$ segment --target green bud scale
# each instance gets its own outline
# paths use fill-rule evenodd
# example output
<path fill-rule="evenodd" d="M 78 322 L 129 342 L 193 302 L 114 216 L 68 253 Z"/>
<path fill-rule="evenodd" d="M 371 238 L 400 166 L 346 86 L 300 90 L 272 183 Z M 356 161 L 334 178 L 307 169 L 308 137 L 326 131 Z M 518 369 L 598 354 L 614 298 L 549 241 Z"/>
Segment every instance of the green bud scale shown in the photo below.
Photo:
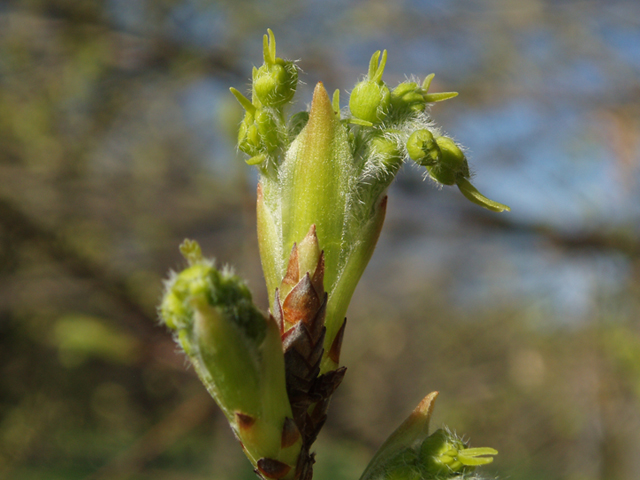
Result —
<path fill-rule="evenodd" d="M 283 353 L 279 329 L 273 320 L 265 317 L 253 304 L 250 292 L 242 281 L 227 271 L 219 272 L 212 262 L 202 258 L 199 246 L 194 242 L 186 241 L 182 250 L 190 265 L 167 282 L 165 294 L 160 309 L 161 317 L 167 326 L 176 332 L 176 339 L 189 358 L 202 382 L 223 411 L 249 459 L 260 471 L 260 465 L 279 465 L 282 476 L 269 478 L 292 478 L 303 446 L 300 436 L 292 441 L 291 426 L 293 413 L 287 396 Z"/>

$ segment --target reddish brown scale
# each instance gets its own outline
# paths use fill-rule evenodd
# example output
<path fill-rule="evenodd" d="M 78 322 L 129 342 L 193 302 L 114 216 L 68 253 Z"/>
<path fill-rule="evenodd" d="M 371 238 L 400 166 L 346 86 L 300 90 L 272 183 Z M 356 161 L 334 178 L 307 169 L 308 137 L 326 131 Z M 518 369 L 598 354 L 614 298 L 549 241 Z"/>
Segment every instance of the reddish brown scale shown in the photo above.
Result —
<path fill-rule="evenodd" d="M 288 465 L 275 459 L 264 458 L 258 459 L 257 465 L 259 472 L 265 477 L 269 479 L 273 479 L 277 480 L 282 478 L 286 476 L 292 468 Z"/>
<path fill-rule="evenodd" d="M 323 296 L 324 290 L 323 282 L 324 278 L 325 263 L 324 262 L 324 254 L 322 253 L 319 258 L 318 263 L 314 272 L 311 278 L 311 283 L 319 298 Z"/>
<path fill-rule="evenodd" d="M 255 424 L 256 418 L 246 414 L 240 412 L 236 412 L 235 415 L 237 421 L 238 427 L 242 430 L 249 429 Z"/>
<path fill-rule="evenodd" d="M 290 286 L 291 288 L 297 284 L 299 280 L 299 268 L 298 255 L 297 244 L 294 242 L 290 256 L 286 274 L 281 283 L 281 287 L 285 286 Z"/>
<path fill-rule="evenodd" d="M 321 301 L 312 284 L 309 274 L 306 274 L 296 285 L 287 296 L 282 305 L 282 310 L 284 315 L 285 325 L 290 324 L 294 325 L 301 321 L 309 325 L 314 319 L 321 305 Z"/>
<path fill-rule="evenodd" d="M 286 448 L 296 443 L 301 436 L 300 432 L 293 419 L 287 417 L 284 422 L 282 434 L 281 439 L 281 447 Z"/>
<path fill-rule="evenodd" d="M 294 431 L 302 438 L 302 447 L 295 473 L 295 480 L 311 480 L 313 472 L 314 454 L 309 451 L 325 421 L 327 410 L 331 396 L 342 380 L 346 369 L 343 367 L 320 375 L 320 366 L 324 351 L 323 347 L 326 330 L 324 324 L 328 297 L 323 285 L 325 265 L 323 252 L 319 252 L 318 259 L 313 272 L 300 272 L 300 264 L 309 264 L 309 258 L 299 258 L 300 252 L 313 252 L 313 245 L 317 243 L 315 227 L 312 226 L 305 240 L 305 249 L 294 244 L 291 252 L 285 276 L 275 294 L 272 316 L 280 328 L 285 360 L 286 387 L 293 414 Z M 345 326 L 344 322 L 329 350 L 329 356 L 337 365 Z M 290 437 L 289 427 L 285 423 L 282 440 L 283 444 L 294 444 L 298 437 Z"/>

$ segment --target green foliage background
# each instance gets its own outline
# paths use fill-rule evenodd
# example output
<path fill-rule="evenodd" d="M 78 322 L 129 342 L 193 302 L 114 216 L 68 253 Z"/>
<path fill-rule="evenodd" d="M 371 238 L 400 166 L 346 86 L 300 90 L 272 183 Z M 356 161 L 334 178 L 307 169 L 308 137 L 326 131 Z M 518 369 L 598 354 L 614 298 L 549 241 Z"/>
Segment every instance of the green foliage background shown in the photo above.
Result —
<path fill-rule="evenodd" d="M 513 479 L 618 480 L 636 478 L 640 467 L 640 338 L 639 139 L 640 9 L 633 1 L 390 1 L 23 0 L 0 3 L 0 478 L 9 480 L 64 479 L 249 479 L 254 477 L 222 416 L 155 317 L 166 269 L 181 266 L 177 247 L 185 236 L 199 240 L 205 251 L 247 278 L 258 303 L 267 307 L 255 237 L 255 177 L 232 147 L 241 113 L 227 87 L 247 85 L 251 66 L 261 62 L 261 39 L 268 26 L 275 31 L 280 55 L 300 59 L 304 82 L 298 100 L 309 103 L 311 87 L 322 79 L 329 90 L 353 87 L 376 49 L 390 50 L 385 79 L 393 85 L 409 74 L 437 73 L 433 91 L 458 90 L 461 96 L 434 108 L 434 116 L 470 150 L 480 190 L 514 208 L 510 214 L 494 215 L 469 204 L 453 189 L 436 190 L 413 168 L 405 168 L 391 190 L 386 225 L 377 251 L 351 305 L 342 359 L 349 369 L 317 446 L 316 479 L 357 479 L 377 447 L 428 391 L 441 391 L 433 425 L 445 424 L 470 436 L 473 444 L 498 448 L 500 455 L 486 472 Z"/>

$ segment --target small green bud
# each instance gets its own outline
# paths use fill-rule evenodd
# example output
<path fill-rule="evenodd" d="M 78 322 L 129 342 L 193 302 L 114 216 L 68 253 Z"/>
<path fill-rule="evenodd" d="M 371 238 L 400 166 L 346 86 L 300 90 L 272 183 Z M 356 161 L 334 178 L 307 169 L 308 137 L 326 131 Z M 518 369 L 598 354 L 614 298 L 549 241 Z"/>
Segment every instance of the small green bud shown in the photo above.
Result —
<path fill-rule="evenodd" d="M 414 82 L 403 82 L 394 89 L 391 93 L 391 102 L 392 106 L 395 111 L 404 111 L 419 112 L 425 110 L 426 103 L 422 89 Z"/>
<path fill-rule="evenodd" d="M 421 86 L 414 82 L 403 82 L 391 92 L 391 102 L 393 110 L 397 112 L 419 112 L 424 111 L 427 104 L 442 101 L 457 96 L 457 92 L 446 92 L 430 94 L 428 92 L 431 82 L 435 74 L 431 74 L 425 78 Z"/>
<path fill-rule="evenodd" d="M 261 108 L 256 111 L 255 120 L 259 134 L 267 152 L 270 152 L 279 146 L 278 130 L 277 125 L 271 113 Z"/>
<path fill-rule="evenodd" d="M 398 132 L 394 130 L 387 130 L 382 134 L 378 134 L 372 137 L 370 141 L 371 151 L 381 159 L 383 165 L 394 173 L 401 165 L 404 159 L 403 154 L 398 145 L 398 141 L 390 135 Z"/>
<path fill-rule="evenodd" d="M 457 146 L 453 140 L 447 137 L 437 137 L 436 142 L 441 152 L 441 156 L 440 161 L 436 164 L 427 168 L 431 177 L 435 180 L 445 185 L 454 185 L 459 178 L 468 178 L 470 175 L 468 164 L 465 156 L 461 149 Z"/>
<path fill-rule="evenodd" d="M 432 166 L 438 164 L 441 160 L 442 155 L 440 149 L 431 132 L 425 129 L 421 129 L 412 133 L 407 142 L 406 147 L 410 158 L 420 165 L 425 166 Z"/>
<path fill-rule="evenodd" d="M 272 31 L 268 28 L 268 35 L 263 36 L 264 64 L 254 73 L 253 80 L 253 87 L 255 95 L 263 105 L 271 107 L 278 107 L 291 100 L 295 93 L 298 81 L 298 72 L 294 63 L 290 61 L 286 61 L 281 58 L 276 57 L 276 44 L 274 35 Z"/>
<path fill-rule="evenodd" d="M 238 136 L 238 149 L 254 158 L 262 153 L 269 153 L 278 147 L 280 140 L 278 134 L 278 127 L 272 111 L 253 104 L 241 93 L 236 88 L 230 88 L 231 92 L 246 111 L 245 115 L 239 129 Z M 261 163 L 259 161 L 252 161 L 251 164 Z"/>
<path fill-rule="evenodd" d="M 252 114 L 247 113 L 243 121 L 240 126 L 238 134 L 238 146 L 239 150 L 251 156 L 257 155 L 260 149 L 260 135 Z"/>
<path fill-rule="evenodd" d="M 357 118 L 373 124 L 378 124 L 386 117 L 391 101 L 391 94 L 389 89 L 382 81 L 382 75 L 385 67 L 387 56 L 387 51 L 383 50 L 379 65 L 380 51 L 375 52 L 371 59 L 367 78 L 357 84 L 351 94 L 349 101 L 349 105 L 352 115 Z"/>

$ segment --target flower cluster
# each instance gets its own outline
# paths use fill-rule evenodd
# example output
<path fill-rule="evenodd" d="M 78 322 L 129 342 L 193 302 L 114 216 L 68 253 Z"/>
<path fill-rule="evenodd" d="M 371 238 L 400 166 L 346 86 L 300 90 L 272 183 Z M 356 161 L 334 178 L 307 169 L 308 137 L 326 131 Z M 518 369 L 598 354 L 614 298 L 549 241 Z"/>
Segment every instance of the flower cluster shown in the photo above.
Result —
<path fill-rule="evenodd" d="M 192 362 L 200 378 L 223 411 L 257 473 L 262 479 L 311 480 L 314 455 L 310 449 L 325 421 L 330 399 L 346 373 L 339 361 L 348 304 L 375 247 L 384 220 L 387 202 L 386 191 L 406 158 L 425 168 L 428 176 L 440 185 L 456 185 L 470 201 L 496 212 L 509 208 L 486 198 L 471 185 L 469 165 L 461 147 L 439 130 L 429 115 L 430 104 L 457 96 L 453 92 L 429 93 L 433 74 L 422 82 L 406 81 L 391 90 L 382 79 L 388 52 L 374 52 L 367 76 L 353 88 L 347 107 L 341 109 L 339 90 L 330 98 L 321 82 L 316 85 L 310 110 L 286 115 L 299 81 L 296 63 L 277 57 L 274 34 L 269 30 L 263 41 L 264 65 L 253 70 L 250 99 L 234 88 L 230 90 L 246 111 L 238 133 L 238 147 L 260 173 L 257 191 L 257 217 L 260 254 L 269 297 L 270 314 L 265 315 L 256 308 L 244 283 L 227 271 L 218 271 L 212 262 L 204 259 L 196 242 L 185 241 L 181 249 L 190 266 L 168 280 L 160 314 Z M 490 462 L 493 449 L 470 449 L 452 434 L 441 430 L 426 435 L 433 395 L 426 398 L 410 418 L 385 443 L 362 476 L 363 480 L 448 478 L 465 474 L 474 466 Z"/>

